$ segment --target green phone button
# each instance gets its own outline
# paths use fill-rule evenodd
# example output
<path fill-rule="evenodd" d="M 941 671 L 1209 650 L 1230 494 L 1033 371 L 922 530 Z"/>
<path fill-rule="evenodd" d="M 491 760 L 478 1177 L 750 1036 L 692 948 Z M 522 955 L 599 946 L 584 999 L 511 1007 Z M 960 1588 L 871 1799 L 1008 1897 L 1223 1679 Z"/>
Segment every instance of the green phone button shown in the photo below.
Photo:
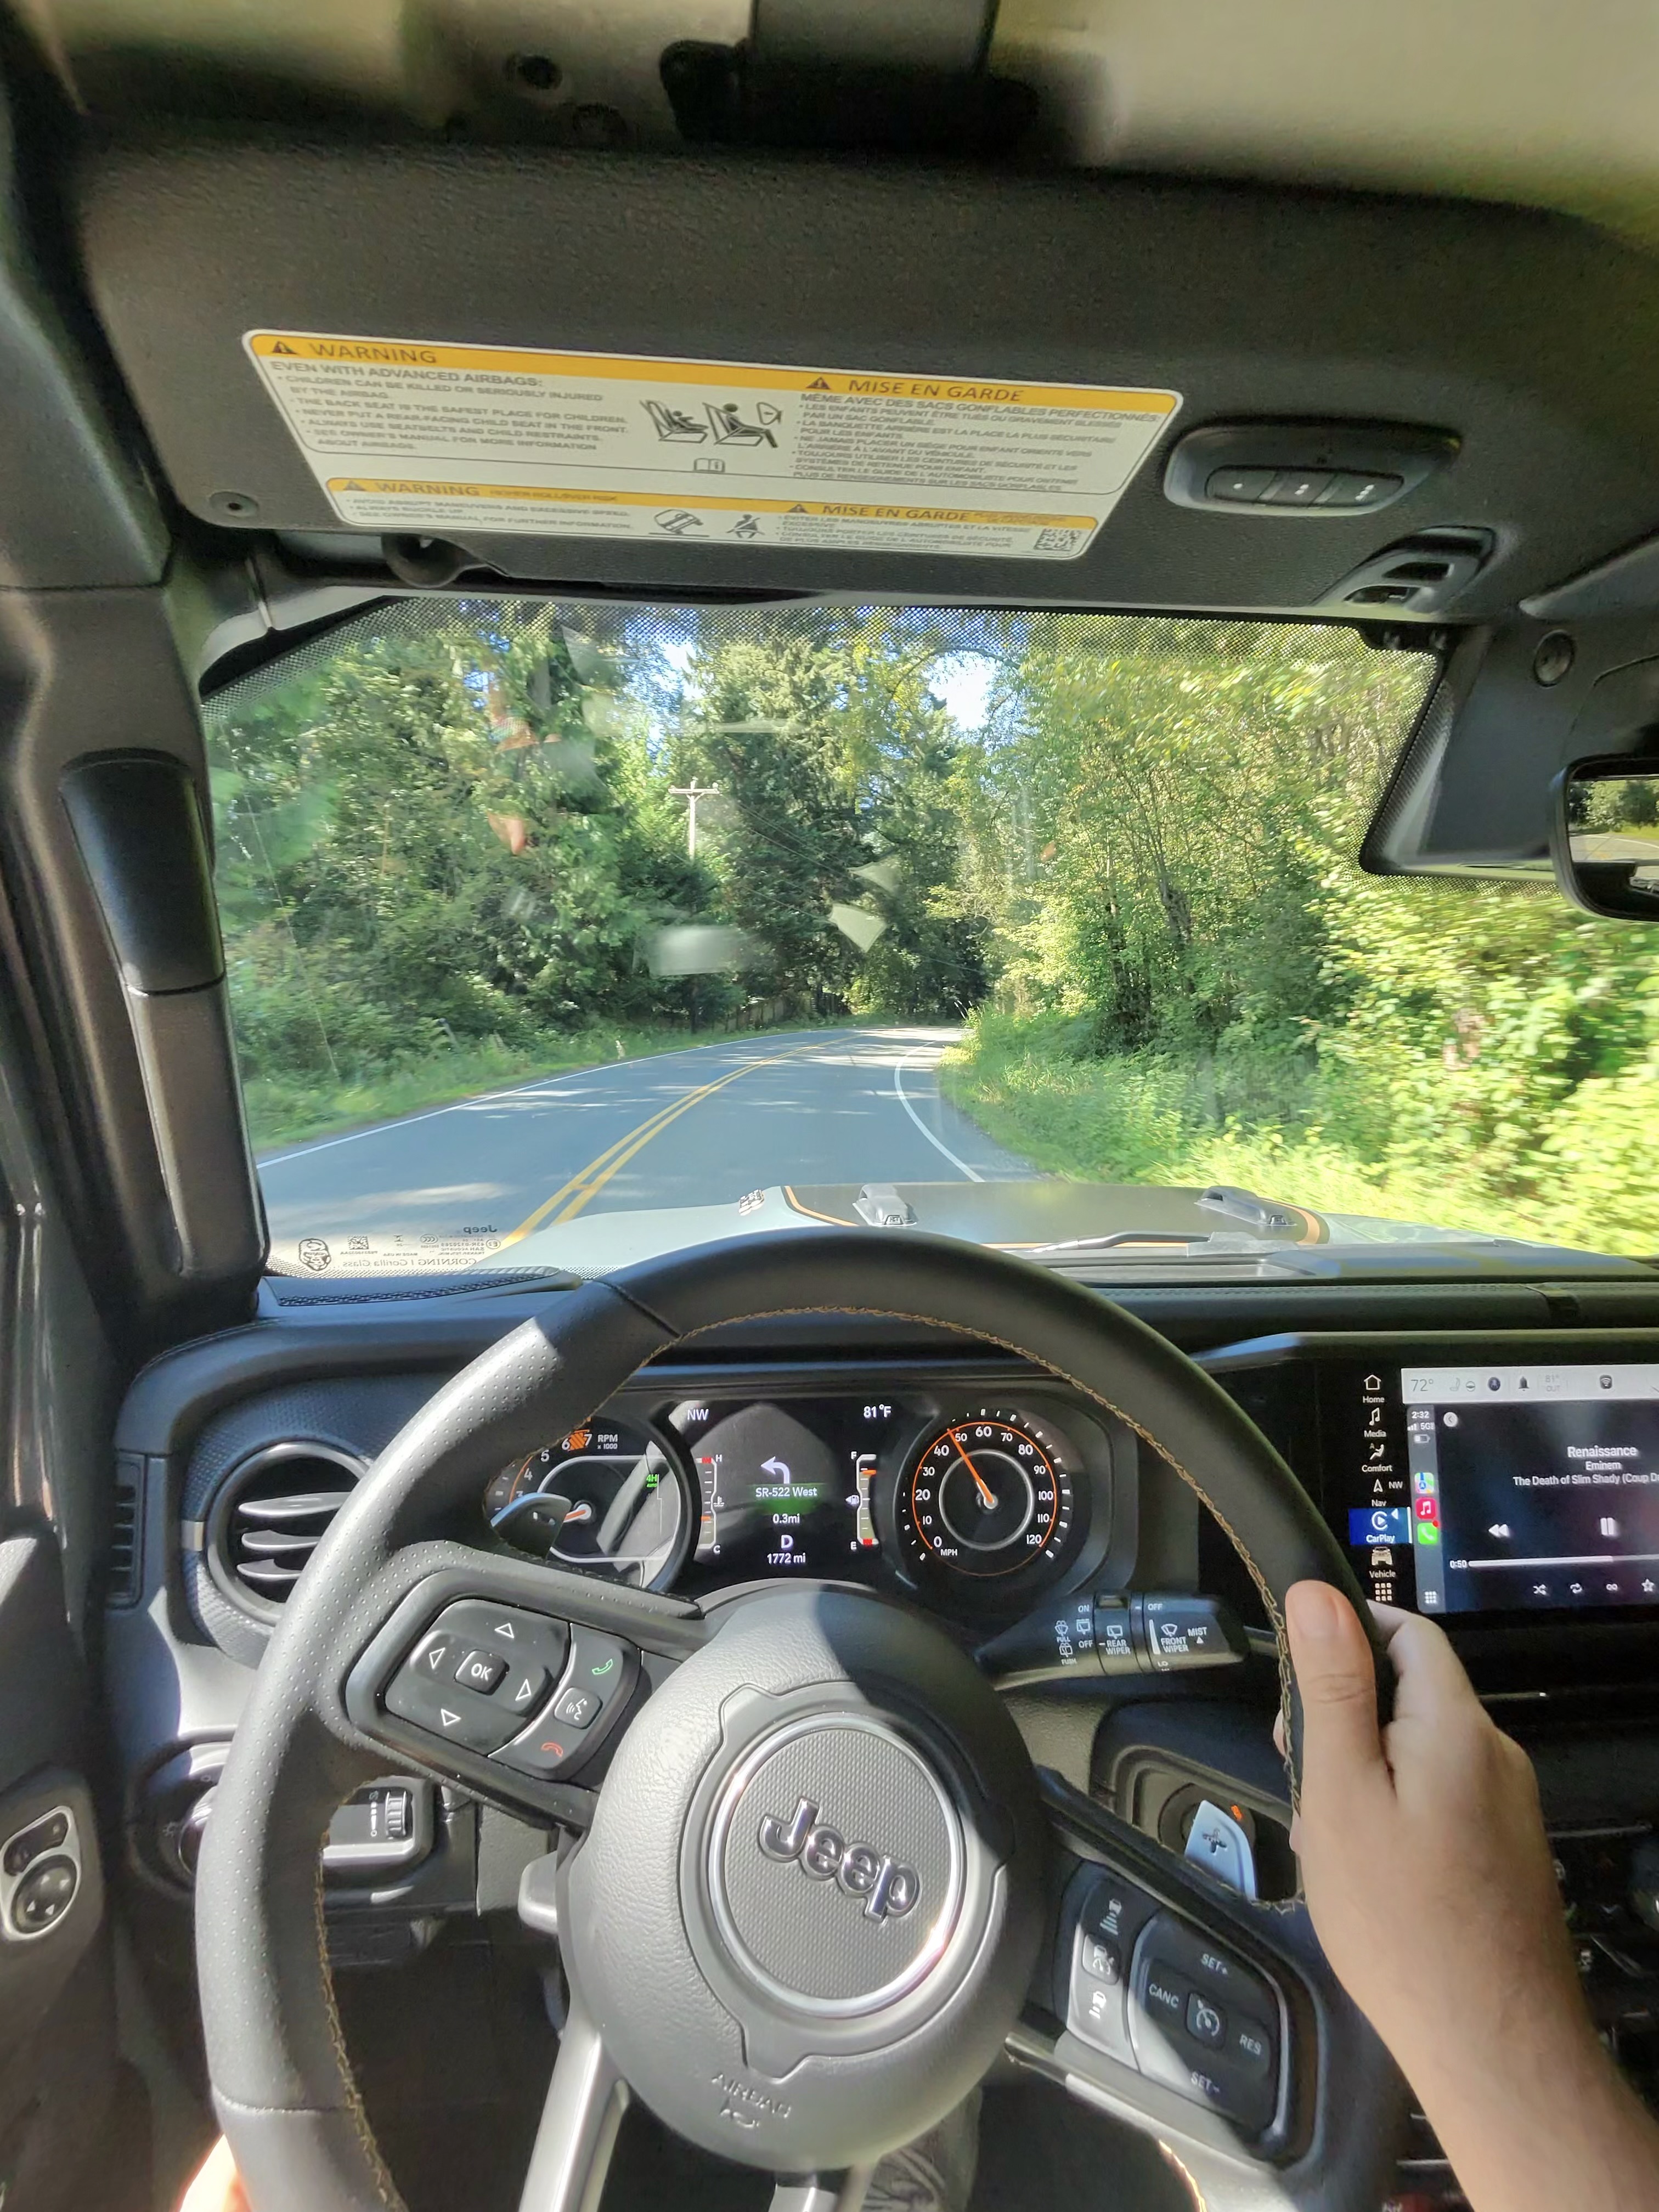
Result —
<path fill-rule="evenodd" d="M 617 1663 L 614 1654 L 604 1661 L 592 1666 L 590 1671 L 592 1676 L 596 1677 L 605 1675 L 612 1670 Z"/>

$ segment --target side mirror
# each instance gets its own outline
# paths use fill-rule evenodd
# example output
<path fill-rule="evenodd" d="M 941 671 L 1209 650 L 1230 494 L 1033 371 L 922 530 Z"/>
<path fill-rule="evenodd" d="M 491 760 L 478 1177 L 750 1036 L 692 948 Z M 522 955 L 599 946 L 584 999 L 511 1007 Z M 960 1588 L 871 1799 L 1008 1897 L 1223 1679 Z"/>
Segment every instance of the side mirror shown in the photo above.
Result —
<path fill-rule="evenodd" d="M 1583 909 L 1605 917 L 1659 922 L 1659 766 L 1624 757 L 1577 763 L 1557 777 L 1552 857 L 1558 883 L 1565 896 Z"/>

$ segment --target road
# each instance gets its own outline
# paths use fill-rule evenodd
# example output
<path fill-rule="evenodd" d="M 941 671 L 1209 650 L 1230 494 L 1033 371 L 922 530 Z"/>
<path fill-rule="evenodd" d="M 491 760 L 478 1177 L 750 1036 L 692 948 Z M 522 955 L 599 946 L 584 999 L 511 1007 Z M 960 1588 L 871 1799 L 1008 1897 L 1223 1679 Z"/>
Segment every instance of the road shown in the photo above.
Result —
<path fill-rule="evenodd" d="M 291 1262 L 303 1238 L 325 1241 L 325 1257 L 313 1244 L 308 1264 L 347 1271 L 352 1248 L 386 1266 L 400 1243 L 405 1268 L 461 1238 L 509 1246 L 536 1230 L 586 1213 L 730 1204 L 750 1190 L 776 1185 L 1026 1179 L 1032 1169 L 998 1147 L 940 1096 L 933 1071 L 954 1030 L 889 1027 L 728 1036 L 696 1048 L 554 1077 L 268 1155 L 259 1164 L 275 1250 Z"/>

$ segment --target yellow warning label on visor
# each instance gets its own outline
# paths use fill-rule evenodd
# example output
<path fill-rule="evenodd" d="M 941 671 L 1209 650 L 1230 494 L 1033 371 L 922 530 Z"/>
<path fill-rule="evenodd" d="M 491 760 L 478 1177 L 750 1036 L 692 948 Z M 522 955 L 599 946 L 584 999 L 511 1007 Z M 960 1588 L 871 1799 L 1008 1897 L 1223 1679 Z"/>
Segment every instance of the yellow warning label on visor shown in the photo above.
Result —
<path fill-rule="evenodd" d="M 249 356 L 341 520 L 364 528 L 437 532 L 465 523 L 475 531 L 1071 560 L 1084 552 L 1181 402 L 1170 392 L 463 346 L 309 333 L 254 331 L 244 339 Z"/>

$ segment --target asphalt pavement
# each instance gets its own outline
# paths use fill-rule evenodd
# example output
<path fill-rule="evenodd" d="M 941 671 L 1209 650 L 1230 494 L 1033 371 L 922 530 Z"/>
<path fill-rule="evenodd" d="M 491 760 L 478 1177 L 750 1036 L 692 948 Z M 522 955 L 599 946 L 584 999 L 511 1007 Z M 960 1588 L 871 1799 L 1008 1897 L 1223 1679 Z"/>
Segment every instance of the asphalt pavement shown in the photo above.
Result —
<path fill-rule="evenodd" d="M 274 1249 L 280 1259 L 345 1273 L 353 1257 L 415 1267 L 422 1249 L 452 1264 L 458 1241 L 499 1250 L 541 1228 L 592 1213 L 731 1204 L 751 1190 L 781 1185 L 1029 1179 L 1034 1170 L 997 1146 L 940 1095 L 934 1071 L 955 1030 L 886 1027 L 726 1036 L 689 1049 L 561 1075 L 271 1153 L 259 1162 Z"/>

